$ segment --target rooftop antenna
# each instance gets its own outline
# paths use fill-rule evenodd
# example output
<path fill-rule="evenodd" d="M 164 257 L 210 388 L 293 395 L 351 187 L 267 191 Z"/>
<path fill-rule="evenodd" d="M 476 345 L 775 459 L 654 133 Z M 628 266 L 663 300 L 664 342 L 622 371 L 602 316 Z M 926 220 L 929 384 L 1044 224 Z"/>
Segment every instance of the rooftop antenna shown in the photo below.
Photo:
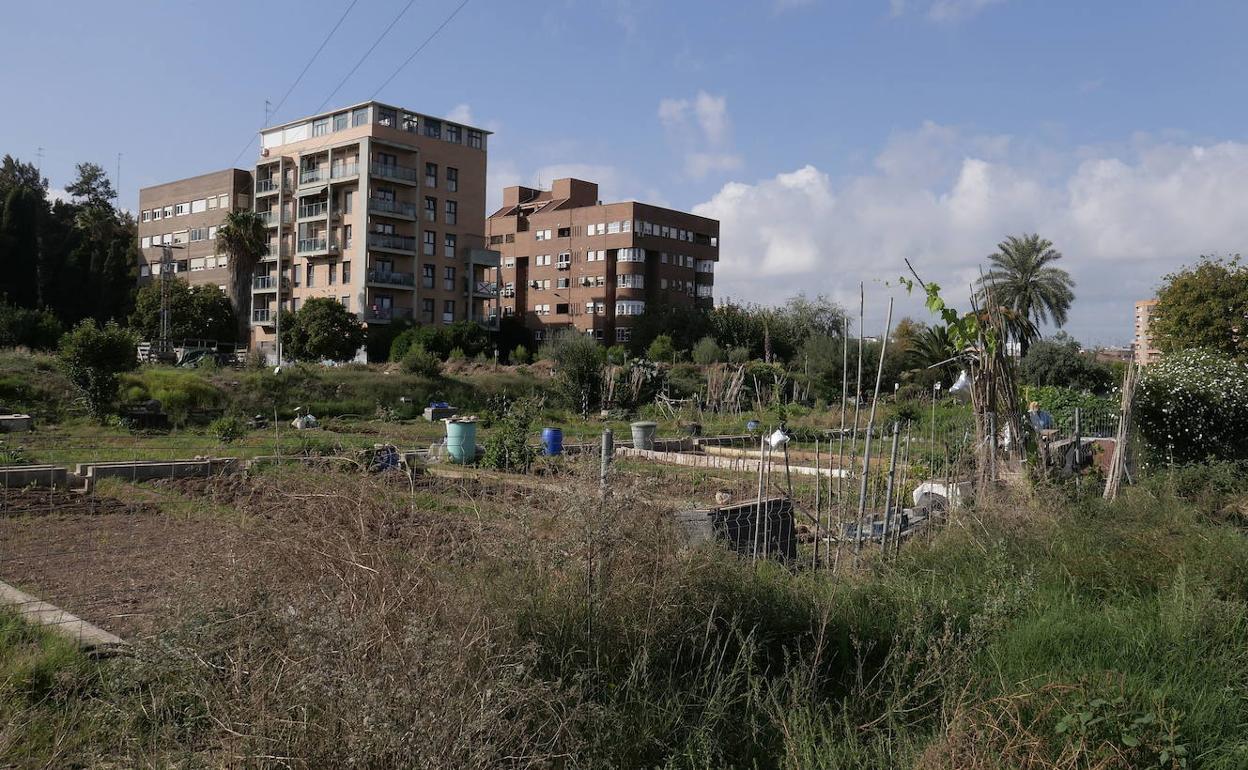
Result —
<path fill-rule="evenodd" d="M 263 126 L 267 127 L 272 113 L 271 106 L 272 104 L 270 100 L 266 99 L 264 103 L 265 113 L 264 119 Z"/>

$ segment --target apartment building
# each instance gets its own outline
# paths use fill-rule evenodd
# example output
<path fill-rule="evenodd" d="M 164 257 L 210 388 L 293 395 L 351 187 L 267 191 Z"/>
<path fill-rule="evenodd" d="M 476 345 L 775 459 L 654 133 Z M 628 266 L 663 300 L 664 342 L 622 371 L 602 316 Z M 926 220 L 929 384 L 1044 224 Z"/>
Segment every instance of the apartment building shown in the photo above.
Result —
<path fill-rule="evenodd" d="M 227 169 L 211 173 L 141 189 L 139 197 L 138 232 L 140 251 L 139 280 L 141 284 L 160 274 L 165 245 L 171 247 L 171 270 L 192 284 L 213 284 L 225 289 L 228 284 L 228 259 L 224 256 L 218 257 L 215 252 L 215 233 L 227 213 L 251 209 L 253 184 L 251 172 L 238 169 Z"/>
<path fill-rule="evenodd" d="M 539 342 L 559 328 L 575 329 L 605 343 L 629 342 L 634 321 L 647 307 L 661 303 L 710 306 L 712 302 L 714 270 L 718 257 L 719 221 L 633 201 L 602 204 L 596 183 L 569 178 L 555 180 L 549 191 L 517 186 L 505 188 L 502 206 L 485 223 L 490 246 L 503 255 L 499 275 L 501 315 L 519 317 Z"/>
<path fill-rule="evenodd" d="M 1155 299 L 1136 301 L 1135 308 L 1134 341 L 1133 346 L 1135 363 L 1142 365 L 1147 365 L 1160 359 L 1161 351 L 1154 346 L 1153 340 L 1149 332 L 1150 320 L 1154 309 L 1159 301 Z"/>
<path fill-rule="evenodd" d="M 408 319 L 424 324 L 447 324 L 466 319 L 496 325 L 499 298 L 494 276 L 499 265 L 499 254 L 484 247 L 487 131 L 376 102 L 367 102 L 261 130 L 261 156 L 255 168 L 254 207 L 270 228 L 269 255 L 259 263 L 253 280 L 252 347 L 273 350 L 278 306 L 295 310 L 313 296 L 335 298 L 369 325 Z"/>

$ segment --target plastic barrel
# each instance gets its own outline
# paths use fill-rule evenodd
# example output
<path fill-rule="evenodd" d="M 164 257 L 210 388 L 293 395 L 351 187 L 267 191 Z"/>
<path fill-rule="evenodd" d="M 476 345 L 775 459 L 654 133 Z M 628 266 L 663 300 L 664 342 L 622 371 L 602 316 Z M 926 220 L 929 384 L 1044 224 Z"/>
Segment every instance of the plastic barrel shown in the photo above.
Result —
<path fill-rule="evenodd" d="M 654 440 L 657 424 L 653 422 L 635 422 L 631 424 L 631 429 L 634 446 L 635 449 L 654 450 Z"/>
<path fill-rule="evenodd" d="M 556 456 L 562 454 L 563 437 L 562 430 L 558 428 L 548 427 L 543 429 L 542 434 L 542 444 L 546 455 L 551 456 Z"/>
<path fill-rule="evenodd" d="M 476 448 L 476 434 L 477 424 L 473 422 L 446 422 L 446 448 L 451 461 L 458 464 L 466 464 L 475 460 Z"/>

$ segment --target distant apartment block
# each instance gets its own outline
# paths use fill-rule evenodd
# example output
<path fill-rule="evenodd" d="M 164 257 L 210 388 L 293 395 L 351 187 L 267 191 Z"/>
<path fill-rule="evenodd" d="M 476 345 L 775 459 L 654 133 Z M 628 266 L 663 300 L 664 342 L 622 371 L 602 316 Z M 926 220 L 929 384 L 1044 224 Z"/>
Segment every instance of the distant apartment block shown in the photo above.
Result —
<path fill-rule="evenodd" d="M 218 257 L 215 252 L 216 231 L 227 213 L 252 209 L 252 174 L 240 169 L 227 169 L 186 179 L 141 189 L 139 197 L 138 233 L 140 250 L 139 282 L 143 283 L 160 274 L 165 245 L 170 247 L 170 269 L 191 284 L 211 284 L 224 288 L 228 283 L 228 262 L 225 256 Z"/>
<path fill-rule="evenodd" d="M 601 203 L 596 183 L 569 178 L 555 180 L 550 191 L 518 186 L 505 188 L 502 207 L 488 218 L 486 228 L 490 247 L 502 253 L 499 275 L 502 315 L 519 317 L 539 342 L 557 329 L 573 329 L 608 344 L 630 341 L 633 322 L 649 305 L 664 304 L 711 306 L 715 265 L 718 260 L 719 221 L 683 212 L 636 202 Z"/>
<path fill-rule="evenodd" d="M 498 265 L 498 253 L 484 248 L 487 131 L 376 102 L 367 102 L 262 130 L 261 157 L 255 168 L 255 209 L 265 220 L 270 231 L 269 254 L 258 266 L 253 281 L 253 347 L 272 349 L 278 305 L 294 310 L 313 296 L 338 300 L 368 324 L 387 324 L 402 318 L 425 324 L 447 324 L 467 319 L 493 325 L 497 320 L 498 291 L 492 277 Z"/>
<path fill-rule="evenodd" d="M 1137 364 L 1144 365 L 1152 363 L 1160 359 L 1161 353 L 1155 346 L 1149 330 L 1152 313 L 1159 301 L 1155 299 L 1137 301 L 1135 305 L 1134 340 L 1134 359 Z"/>

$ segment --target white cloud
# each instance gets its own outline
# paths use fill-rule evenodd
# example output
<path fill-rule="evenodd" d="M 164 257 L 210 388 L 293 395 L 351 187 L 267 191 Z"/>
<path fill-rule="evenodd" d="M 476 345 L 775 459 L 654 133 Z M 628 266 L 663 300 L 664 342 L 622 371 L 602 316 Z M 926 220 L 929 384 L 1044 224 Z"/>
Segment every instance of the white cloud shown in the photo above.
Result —
<path fill-rule="evenodd" d="M 1095 148 L 1024 150 L 1008 137 L 974 136 L 943 126 L 929 124 L 893 138 L 869 171 L 837 180 L 811 165 L 750 184 L 731 182 L 693 211 L 721 220 L 721 261 L 716 283 L 718 295 L 774 302 L 801 291 L 827 293 L 848 305 L 856 303 L 857 283 L 864 279 L 877 299 L 893 291 L 901 302 L 898 312 L 928 318 L 917 299 L 885 285 L 903 275 L 907 256 L 925 278 L 944 285 L 947 299 L 962 306 L 980 266 L 1005 235 L 1036 231 L 1053 240 L 1078 284 L 1069 329 L 1086 343 L 1126 341 L 1131 333 L 1132 301 L 1149 296 L 1163 274 L 1203 254 L 1241 251 L 1248 203 L 1238 192 L 1248 168 L 1248 144 L 1186 145 L 1142 140 L 1131 151 Z"/>
<path fill-rule="evenodd" d="M 954 22 L 972 17 L 990 6 L 1002 3 L 1005 0 L 890 0 L 890 15 L 895 18 L 903 16 L 912 10 L 922 14 L 927 19 L 934 22 Z"/>
<path fill-rule="evenodd" d="M 731 150 L 731 123 L 727 111 L 726 98 L 699 91 L 693 99 L 662 98 L 658 108 L 658 118 L 668 133 L 670 141 L 685 155 L 684 171 L 687 175 L 698 180 L 712 173 L 734 170 L 742 166 L 742 158 Z"/>
<path fill-rule="evenodd" d="M 452 108 L 445 116 L 446 119 L 453 122 L 465 124 L 471 126 L 475 126 L 476 124 L 470 105 L 465 103 L 461 103 Z"/>

